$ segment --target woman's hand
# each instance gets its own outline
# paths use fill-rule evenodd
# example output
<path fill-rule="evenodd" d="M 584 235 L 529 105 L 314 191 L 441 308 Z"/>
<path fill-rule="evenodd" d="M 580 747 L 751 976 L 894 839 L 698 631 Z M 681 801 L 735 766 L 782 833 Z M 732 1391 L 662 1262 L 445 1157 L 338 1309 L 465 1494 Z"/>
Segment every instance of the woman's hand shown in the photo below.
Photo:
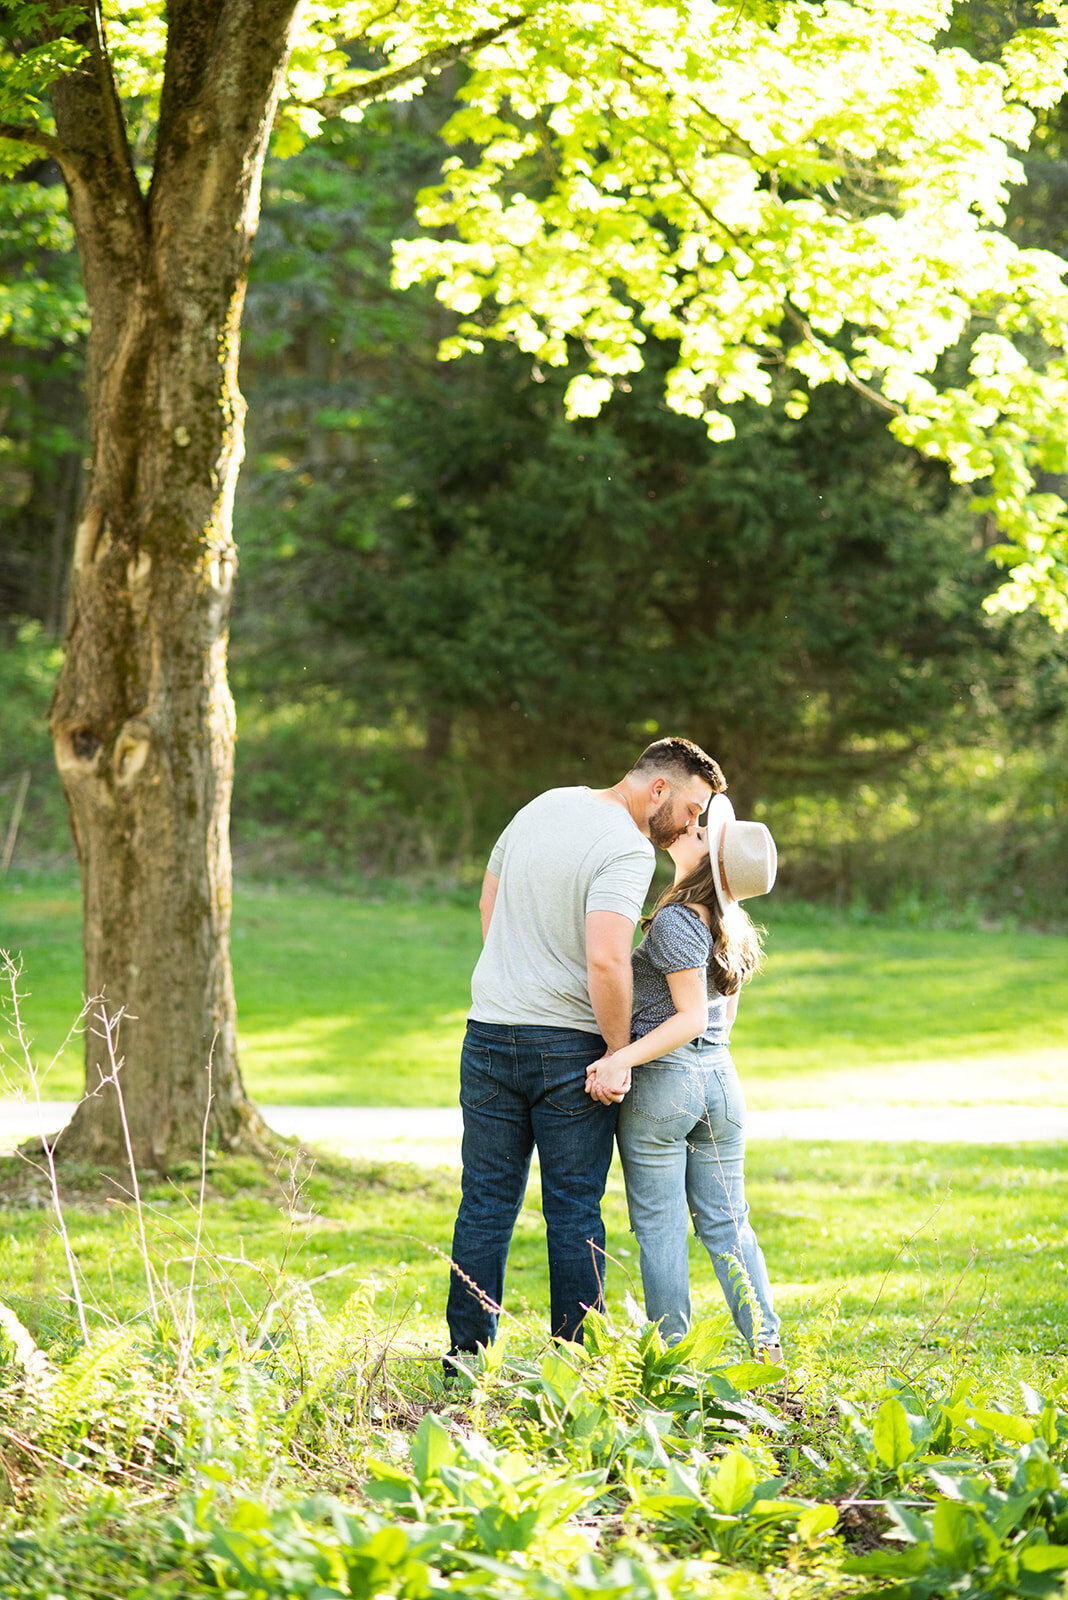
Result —
<path fill-rule="evenodd" d="M 622 1051 L 609 1054 L 588 1066 L 585 1087 L 588 1094 L 598 1102 L 604 1104 L 618 1103 L 623 1099 L 631 1084 L 631 1067 L 618 1060 Z"/>

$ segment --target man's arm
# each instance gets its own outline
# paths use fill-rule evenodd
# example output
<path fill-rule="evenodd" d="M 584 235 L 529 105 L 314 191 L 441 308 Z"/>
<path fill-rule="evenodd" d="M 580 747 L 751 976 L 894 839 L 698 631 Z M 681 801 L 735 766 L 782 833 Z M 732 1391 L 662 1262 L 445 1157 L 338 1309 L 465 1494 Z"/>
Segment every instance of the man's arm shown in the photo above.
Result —
<path fill-rule="evenodd" d="M 487 936 L 496 900 L 499 882 L 499 878 L 487 869 L 484 876 L 479 904 L 483 942 Z"/>
<path fill-rule="evenodd" d="M 609 911 L 593 911 L 587 915 L 585 923 L 588 991 L 599 1030 L 610 1052 L 625 1047 L 630 1040 L 632 989 L 631 952 L 634 928 L 633 920 L 620 913 Z"/>

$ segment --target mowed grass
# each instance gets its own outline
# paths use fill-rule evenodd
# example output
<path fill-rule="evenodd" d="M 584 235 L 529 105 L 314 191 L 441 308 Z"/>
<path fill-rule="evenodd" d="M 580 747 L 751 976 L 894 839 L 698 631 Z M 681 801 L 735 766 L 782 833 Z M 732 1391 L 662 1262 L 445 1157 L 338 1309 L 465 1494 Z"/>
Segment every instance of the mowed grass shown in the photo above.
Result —
<path fill-rule="evenodd" d="M 1068 1338 L 1068 1169 L 1057 1147 L 818 1145 L 793 1142 L 754 1144 L 747 1159 L 749 1197 L 798 1375 L 844 1364 L 881 1372 L 917 1372 L 932 1364 L 975 1365 L 998 1373 L 1006 1388 L 1021 1377 L 1040 1386 L 1063 1359 Z M 447 1261 L 459 1187 L 456 1173 L 383 1163 L 346 1164 L 327 1160 L 309 1176 L 291 1225 L 283 1195 L 266 1193 L 261 1182 L 242 1189 L 238 1172 L 221 1173 L 230 1191 L 208 1199 L 203 1232 L 206 1261 L 199 1278 L 200 1312 L 209 1322 L 224 1315 L 212 1297 L 213 1259 L 226 1260 L 219 1277 L 235 1276 L 254 1309 L 271 1293 L 259 1269 L 287 1261 L 287 1271 L 309 1283 L 323 1311 L 337 1312 L 360 1283 L 377 1282 L 376 1322 L 383 1329 L 399 1329 L 399 1347 L 434 1360 L 443 1348 Z M 15 1204 L 5 1209 L 0 1255 L 5 1301 L 45 1344 L 71 1333 L 62 1245 L 48 1212 Z M 145 1314 L 146 1297 L 133 1215 L 99 1201 L 88 1207 L 73 1195 L 64 1210 L 89 1300 L 98 1295 L 105 1314 L 123 1320 Z M 509 1264 L 502 1336 L 524 1348 L 545 1340 L 548 1294 L 544 1231 L 535 1179 L 516 1228 Z M 605 1197 L 609 1312 L 625 1321 L 625 1291 L 641 1299 L 636 1246 L 629 1232 L 618 1165 Z M 145 1183 L 151 1251 L 157 1262 L 189 1253 L 195 1187 Z M 706 1254 L 693 1240 L 691 1273 L 695 1316 L 720 1314 L 723 1304 Z M 184 1280 L 179 1267 L 166 1279 L 176 1290 Z"/>
<path fill-rule="evenodd" d="M 852 920 L 829 911 L 770 901 L 760 907 L 768 932 L 766 970 L 745 990 L 733 1048 L 753 1108 L 879 1101 L 1068 1104 L 1068 937 L 1023 932 L 954 931 Z M 235 897 L 233 952 L 243 1068 L 251 1094 L 265 1104 L 454 1105 L 458 1054 L 480 940 L 476 905 L 440 901 L 368 903 L 319 891 L 246 889 Z M 0 945 L 22 959 L 23 1018 L 39 1065 L 50 1060 L 81 1008 L 80 902 L 76 887 L 44 890 L 28 885 L 20 893 L 0 890 Z M 60 1057 L 43 1087 L 46 1098 L 69 1099 L 81 1092 L 80 1046 L 76 1039 Z"/>
<path fill-rule="evenodd" d="M 878 1374 L 937 1365 L 984 1367 L 1007 1389 L 1020 1377 L 1042 1386 L 1068 1345 L 1068 1167 L 1061 1147 L 826 1143 L 755 1140 L 747 1156 L 748 1195 L 800 1376 L 829 1364 Z M 768 902 L 768 968 L 744 997 L 735 1050 L 752 1104 L 817 1104 L 826 1099 L 1068 1102 L 1065 1087 L 1068 939 L 852 923 L 842 916 Z M 454 1104 L 457 1055 L 479 936 L 475 906 L 438 902 L 369 904 L 317 892 L 244 890 L 236 903 L 234 949 L 244 1066 L 252 1094 L 265 1103 Z M 408 1350 L 434 1362 L 443 1347 L 447 1260 L 458 1197 L 458 1173 L 384 1162 L 348 1164 L 326 1156 L 308 1179 L 295 1210 L 239 1164 L 216 1175 L 204 1218 L 206 1247 L 229 1259 L 252 1301 L 268 1292 L 253 1263 L 286 1260 L 330 1313 L 368 1279 L 379 1283 L 376 1318 Z M 26 1018 L 41 1060 L 57 1047 L 81 1002 L 77 894 L 25 891 L 0 900 L 0 944 L 23 955 Z M 0 1248 L 5 1300 L 46 1343 L 71 1331 L 62 1246 L 48 1210 L 24 1207 L 12 1193 Z M 111 1315 L 142 1315 L 145 1296 L 132 1217 L 89 1191 L 70 1194 L 65 1213 L 85 1282 Z M 510 1259 L 503 1337 L 526 1349 L 542 1340 L 549 1295 L 537 1177 L 519 1219 Z M 609 1308 L 622 1318 L 627 1288 L 641 1301 L 638 1262 L 616 1165 L 606 1191 Z M 146 1189 L 154 1254 L 188 1255 L 193 1199 L 162 1183 Z M 695 1315 L 717 1314 L 720 1296 L 706 1256 L 691 1241 Z M 70 1049 L 44 1087 L 48 1097 L 73 1097 L 80 1086 L 77 1048 Z"/>

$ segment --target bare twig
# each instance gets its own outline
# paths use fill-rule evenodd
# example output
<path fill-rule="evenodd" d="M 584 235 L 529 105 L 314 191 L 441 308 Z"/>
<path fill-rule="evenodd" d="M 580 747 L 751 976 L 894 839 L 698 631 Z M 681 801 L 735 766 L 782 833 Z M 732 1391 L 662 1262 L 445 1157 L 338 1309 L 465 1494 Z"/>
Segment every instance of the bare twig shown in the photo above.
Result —
<path fill-rule="evenodd" d="M 971 1271 L 978 1257 L 979 1251 L 976 1245 L 972 1243 L 968 1260 L 961 1269 L 948 1293 L 943 1284 L 943 1302 L 939 1310 L 918 1333 L 913 1343 L 900 1359 L 899 1366 L 903 1368 L 947 1314 L 958 1296 L 965 1279 Z M 984 1282 L 983 1295 L 987 1288 Z M 973 1316 L 972 1326 L 975 1320 Z"/>
<path fill-rule="evenodd" d="M 893 1267 L 908 1248 L 918 1237 L 936 1218 L 948 1199 L 948 1190 L 927 1218 L 909 1235 L 903 1239 L 887 1265 L 874 1299 L 867 1313 L 869 1318 L 874 1314 Z"/>
<path fill-rule="evenodd" d="M 213 1040 L 207 1064 L 208 1085 L 201 1136 L 199 1193 L 196 1214 L 196 1229 L 186 1299 L 186 1311 L 185 1326 L 181 1333 L 181 1346 L 179 1369 L 183 1370 L 191 1354 L 197 1321 L 194 1296 L 197 1265 L 200 1258 L 206 1191 L 207 1157 L 208 1135 L 213 1094 L 212 1081 L 214 1051 L 218 1035 Z"/>
<path fill-rule="evenodd" d="M 158 1309 L 153 1282 L 154 1272 L 148 1250 L 148 1244 L 131 1135 L 119 1076 L 122 1064 L 116 1053 L 117 1031 L 124 1014 L 124 1008 L 120 1008 L 113 1016 L 109 1017 L 106 1009 L 102 1004 L 94 1019 L 101 1024 L 96 1036 L 104 1039 L 111 1071 L 101 1077 L 101 1087 L 107 1083 L 113 1084 L 116 1093 L 131 1179 L 134 1203 L 149 1301 L 154 1322 L 158 1322 Z"/>
<path fill-rule="evenodd" d="M 44 1154 L 54 1213 L 63 1248 L 81 1335 L 86 1345 L 90 1343 L 85 1307 L 74 1256 L 62 1208 L 54 1151 L 58 1136 L 51 1138 L 42 1132 L 40 1139 Z M 13 1021 L 24 1068 L 36 1106 L 41 1110 L 40 1076 L 35 1065 L 20 1011 L 18 984 L 21 969 L 7 951 L 0 951 L 0 961 L 11 992 Z M 62 1044 L 46 1070 L 45 1075 L 72 1038 L 89 1009 L 89 1001 L 69 1030 Z M 31 1160 L 30 1164 L 42 1172 L 40 1164 Z"/>
<path fill-rule="evenodd" d="M 2 861 L 0 861 L 0 874 L 7 874 L 13 856 L 23 809 L 31 776 L 30 770 L 26 769 L 21 776 L 5 844 Z"/>

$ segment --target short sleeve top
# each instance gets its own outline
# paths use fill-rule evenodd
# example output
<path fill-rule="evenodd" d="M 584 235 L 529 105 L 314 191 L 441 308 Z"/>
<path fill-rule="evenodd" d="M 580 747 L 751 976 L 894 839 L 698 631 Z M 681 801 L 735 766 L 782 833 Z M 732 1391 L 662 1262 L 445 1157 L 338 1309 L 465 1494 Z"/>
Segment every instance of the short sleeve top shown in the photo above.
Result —
<path fill-rule="evenodd" d="M 680 904 L 669 904 L 658 911 L 632 958 L 634 982 L 631 1035 L 635 1039 L 643 1036 L 674 1015 L 676 1010 L 667 980 L 667 973 L 706 968 L 709 1008 L 706 1029 L 698 1038 L 697 1043 L 712 1045 L 728 1043 L 727 1000 L 715 987 L 709 965 L 712 953 L 712 935 L 697 912 Z"/>
<path fill-rule="evenodd" d="M 624 809 L 579 786 L 549 790 L 525 806 L 507 826 L 490 855 L 489 870 L 499 881 L 488 934 L 473 975 L 471 1019 L 483 1022 L 573 1029 L 596 1035 L 600 1029 L 587 991 L 586 918 L 592 912 L 610 911 L 637 923 L 655 865 L 655 850 Z"/>

